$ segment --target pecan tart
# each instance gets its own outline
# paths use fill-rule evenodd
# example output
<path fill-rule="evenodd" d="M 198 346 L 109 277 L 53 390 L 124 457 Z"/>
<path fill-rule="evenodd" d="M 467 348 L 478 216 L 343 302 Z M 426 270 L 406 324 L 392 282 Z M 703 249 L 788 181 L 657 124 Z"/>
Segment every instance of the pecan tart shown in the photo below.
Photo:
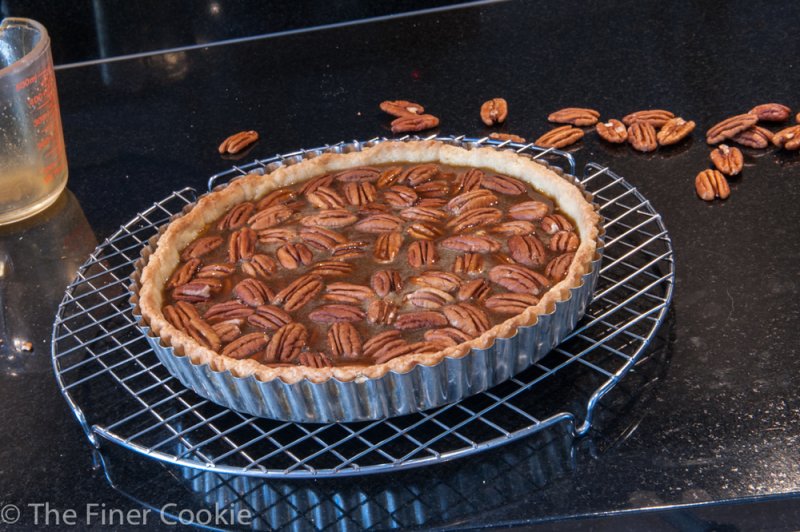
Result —
<path fill-rule="evenodd" d="M 483 349 L 533 323 L 569 295 L 591 269 L 599 232 L 599 216 L 578 188 L 548 168 L 524 156 L 491 148 L 466 149 L 435 141 L 383 142 L 362 151 L 325 154 L 260 175 L 249 174 L 201 198 L 189 211 L 172 221 L 160 235 L 136 283 L 139 313 L 154 336 L 193 363 L 264 382 L 279 379 L 285 383 L 378 379 L 391 371 L 403 374 L 418 365 L 433 366 L 447 358 L 462 358 L 474 348 Z"/>

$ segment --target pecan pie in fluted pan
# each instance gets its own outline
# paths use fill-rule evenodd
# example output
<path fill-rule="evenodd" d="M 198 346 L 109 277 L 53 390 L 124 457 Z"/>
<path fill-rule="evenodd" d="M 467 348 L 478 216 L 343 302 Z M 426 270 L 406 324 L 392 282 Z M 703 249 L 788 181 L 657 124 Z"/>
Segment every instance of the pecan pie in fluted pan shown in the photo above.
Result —
<path fill-rule="evenodd" d="M 586 308 L 598 254 L 599 217 L 580 189 L 549 168 L 511 151 L 486 147 L 467 149 L 434 141 L 383 142 L 359 152 L 325 154 L 279 168 L 266 175 L 251 174 L 202 197 L 188 212 L 173 220 L 145 252 L 134 277 L 136 310 L 162 362 L 187 385 L 216 402 L 255 414 L 301 421 L 357 420 L 400 414 L 449 402 L 496 384 L 538 360 L 568 332 Z"/>

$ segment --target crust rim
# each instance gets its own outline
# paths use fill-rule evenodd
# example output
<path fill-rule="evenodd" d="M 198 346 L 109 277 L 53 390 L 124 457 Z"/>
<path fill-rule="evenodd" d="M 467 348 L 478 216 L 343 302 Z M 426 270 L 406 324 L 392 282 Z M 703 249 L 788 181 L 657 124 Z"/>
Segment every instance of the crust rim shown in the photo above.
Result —
<path fill-rule="evenodd" d="M 539 316 L 550 312 L 557 301 L 562 301 L 570 297 L 570 289 L 580 285 L 582 276 L 589 272 L 596 253 L 599 234 L 600 217 L 580 189 L 544 165 L 511 151 L 485 147 L 468 150 L 436 141 L 386 141 L 361 151 L 346 153 L 328 153 L 287 166 L 283 166 L 266 175 L 250 174 L 234 181 L 224 188 L 202 196 L 187 213 L 171 221 L 156 243 L 137 283 L 139 308 L 143 321 L 161 341 L 164 346 L 174 348 L 175 352 L 189 357 L 192 363 L 197 365 L 208 364 L 214 371 L 229 371 L 236 377 L 244 378 L 252 376 L 263 383 L 278 379 L 290 384 L 306 379 L 317 384 L 333 379 L 344 382 L 356 380 L 378 379 L 390 372 L 406 373 L 419 364 L 429 366 L 440 363 L 446 358 L 462 358 L 474 348 L 481 349 L 488 347 L 498 338 L 511 337 L 519 327 L 535 325 Z M 357 166 L 392 163 L 393 162 L 438 162 L 451 165 L 485 168 L 520 179 L 554 198 L 560 208 L 572 217 L 581 238 L 581 242 L 565 278 L 547 291 L 538 304 L 496 325 L 475 339 L 434 353 L 405 355 L 380 364 L 368 366 L 343 365 L 329 368 L 291 367 L 270 367 L 254 360 L 235 360 L 201 346 L 193 339 L 167 322 L 162 313 L 163 287 L 179 259 L 179 254 L 203 229 L 237 203 L 256 200 L 271 190 L 300 182 L 325 173 Z"/>

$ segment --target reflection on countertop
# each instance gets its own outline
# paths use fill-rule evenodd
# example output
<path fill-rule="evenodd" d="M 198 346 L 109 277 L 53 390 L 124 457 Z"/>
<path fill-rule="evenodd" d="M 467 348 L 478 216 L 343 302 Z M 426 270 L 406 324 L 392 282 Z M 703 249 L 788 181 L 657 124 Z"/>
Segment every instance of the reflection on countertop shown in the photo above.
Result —
<path fill-rule="evenodd" d="M 348 530 L 401 528 L 456 527 L 466 519 L 473 526 L 500 524 L 519 513 L 519 507 L 534 505 L 558 510 L 565 502 L 551 499 L 545 487 L 560 482 L 567 482 L 620 445 L 634 432 L 667 371 L 674 320 L 670 315 L 642 359 L 621 384 L 600 401 L 596 413 L 596 427 L 586 438 L 574 439 L 572 423 L 559 423 L 545 428 L 528 437 L 482 453 L 419 469 L 363 476 L 318 479 L 313 482 L 226 474 L 183 467 L 164 466 L 154 461 L 131 456 L 129 452 L 111 444 L 95 455 L 112 486 L 124 495 L 151 509 L 173 508 L 192 509 L 187 515 L 201 515 L 202 510 L 248 520 L 240 523 L 259 530 L 305 530 L 310 528 Z M 176 439 L 178 455 L 186 451 L 184 444 Z"/>
<path fill-rule="evenodd" d="M 14 377 L 21 373 L 51 371 L 49 332 L 53 318 L 66 286 L 72 281 L 79 266 L 98 243 L 76 197 L 66 189 L 52 206 L 32 218 L 0 228 L 0 303 L 2 310 L 0 317 L 0 373 Z"/>

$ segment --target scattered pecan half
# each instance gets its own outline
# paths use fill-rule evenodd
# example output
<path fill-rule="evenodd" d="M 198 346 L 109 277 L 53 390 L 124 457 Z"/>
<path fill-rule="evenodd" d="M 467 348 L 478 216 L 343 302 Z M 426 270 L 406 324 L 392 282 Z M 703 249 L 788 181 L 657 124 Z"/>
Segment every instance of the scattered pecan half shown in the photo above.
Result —
<path fill-rule="evenodd" d="M 437 127 L 439 124 L 439 118 L 433 115 L 427 114 L 421 115 L 408 115 L 397 118 L 391 122 L 391 131 L 394 133 L 417 132 Z"/>
<path fill-rule="evenodd" d="M 765 104 L 758 105 L 749 111 L 750 114 L 755 114 L 758 118 L 759 121 L 777 122 L 782 122 L 787 120 L 791 117 L 791 112 L 790 108 L 784 105 L 776 103 L 767 103 Z"/>
<path fill-rule="evenodd" d="M 560 148 L 568 146 L 580 140 L 584 135 L 584 131 L 571 125 L 567 125 L 550 130 L 538 138 L 533 144 L 543 147 Z"/>
<path fill-rule="evenodd" d="M 685 138 L 695 129 L 696 125 L 694 121 L 685 121 L 681 116 L 667 120 L 657 134 L 658 144 L 662 146 L 674 145 Z"/>
<path fill-rule="evenodd" d="M 725 175 L 732 176 L 738 174 L 743 168 L 743 154 L 737 147 L 730 147 L 725 144 L 721 144 L 710 153 L 710 158 L 716 168 Z"/>
<path fill-rule="evenodd" d="M 628 133 L 628 141 L 636 151 L 647 152 L 654 151 L 658 146 L 657 136 L 655 128 L 651 123 L 643 121 L 636 121 L 629 126 Z"/>
<path fill-rule="evenodd" d="M 800 149 L 800 124 L 791 126 L 775 133 L 772 139 L 774 146 L 788 150 L 796 150 Z"/>
<path fill-rule="evenodd" d="M 590 126 L 595 125 L 598 121 L 600 116 L 599 112 L 594 109 L 571 107 L 552 112 L 548 117 L 549 122 L 563 124 L 570 124 L 576 126 Z"/>
<path fill-rule="evenodd" d="M 754 114 L 739 114 L 726 119 L 720 122 L 708 130 L 706 134 L 706 139 L 708 144 L 716 144 L 732 137 L 756 124 L 758 117 Z"/>
<path fill-rule="evenodd" d="M 419 115 L 423 114 L 425 110 L 423 106 L 419 104 L 410 101 L 402 100 L 387 101 L 380 102 L 380 109 L 389 114 L 396 117 L 401 117 L 411 115 Z"/>
<path fill-rule="evenodd" d="M 248 131 L 243 131 L 232 135 L 227 138 L 219 145 L 218 150 L 219 154 L 236 154 L 242 151 L 254 143 L 259 139 L 259 134 L 253 130 Z"/>
<path fill-rule="evenodd" d="M 730 196 L 730 189 L 727 181 L 722 173 L 716 170 L 709 169 L 701 172 L 696 176 L 695 183 L 696 192 L 700 198 L 706 201 L 712 201 L 717 197 L 724 200 Z"/>
<path fill-rule="evenodd" d="M 489 137 L 494 140 L 507 141 L 523 144 L 527 143 L 526 139 L 520 136 L 514 134 L 498 133 L 494 132 L 489 135 Z"/>
<path fill-rule="evenodd" d="M 490 126 L 502 123 L 506 120 L 508 112 L 508 106 L 506 101 L 502 98 L 494 98 L 483 103 L 480 110 L 480 115 L 481 119 L 485 125 Z"/>
<path fill-rule="evenodd" d="M 626 142 L 628 136 L 627 127 L 620 121 L 616 119 L 611 119 L 607 122 L 598 122 L 596 126 L 596 130 L 599 136 L 608 142 L 619 144 Z"/>
<path fill-rule="evenodd" d="M 670 111 L 659 109 L 654 109 L 652 110 L 644 110 L 631 113 L 623 117 L 622 121 L 625 125 L 629 126 L 636 122 L 642 122 L 647 123 L 656 128 L 660 128 L 669 120 L 676 116 Z"/>
<path fill-rule="evenodd" d="M 730 140 L 744 146 L 756 149 L 763 149 L 768 147 L 772 142 L 774 134 L 771 131 L 762 127 L 755 125 L 736 134 Z"/>

